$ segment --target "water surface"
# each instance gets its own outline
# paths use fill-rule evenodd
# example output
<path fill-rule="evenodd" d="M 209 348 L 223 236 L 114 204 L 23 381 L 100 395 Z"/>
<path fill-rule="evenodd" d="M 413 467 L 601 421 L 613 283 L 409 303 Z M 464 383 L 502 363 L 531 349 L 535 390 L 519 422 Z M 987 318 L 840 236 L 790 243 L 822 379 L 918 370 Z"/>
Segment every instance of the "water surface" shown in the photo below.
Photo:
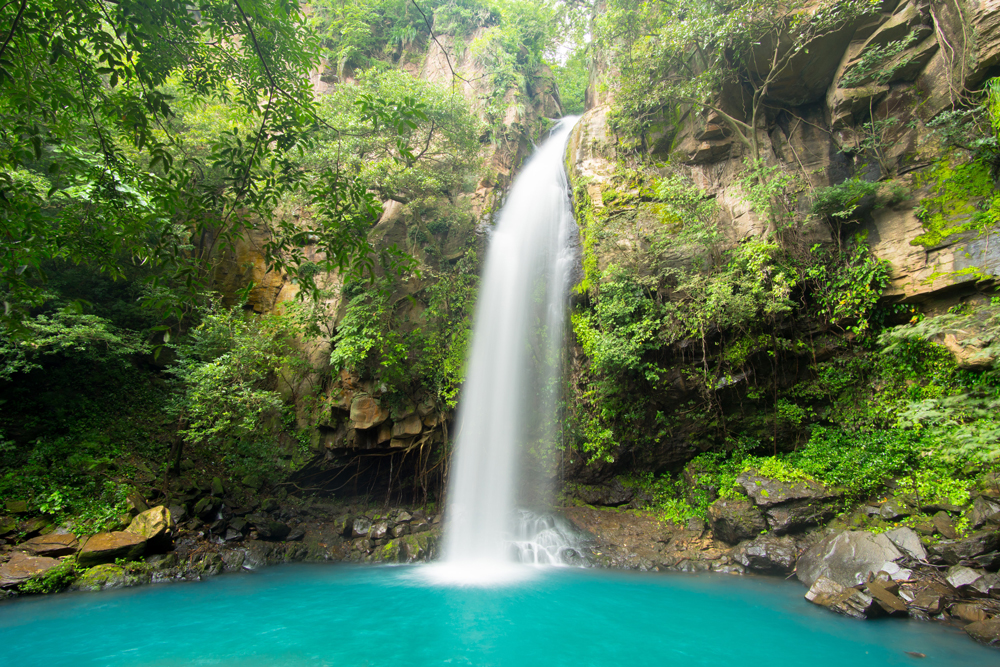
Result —
<path fill-rule="evenodd" d="M 856 621 L 831 614 L 804 601 L 799 583 L 718 575 L 642 574 L 563 568 L 533 569 L 532 576 L 495 587 L 463 587 L 434 585 L 428 566 L 372 567 L 291 564 L 246 575 L 221 576 L 201 583 L 165 584 L 127 590 L 14 600 L 0 605 L 0 655 L 2 664 L 101 665 L 408 665 L 542 665 L 546 667 L 598 665 L 711 665 L 849 667 L 897 665 L 999 665 L 1000 652 L 974 644 L 962 631 L 937 624 L 898 620 Z M 925 653 L 926 659 L 913 659 L 906 651 Z"/>

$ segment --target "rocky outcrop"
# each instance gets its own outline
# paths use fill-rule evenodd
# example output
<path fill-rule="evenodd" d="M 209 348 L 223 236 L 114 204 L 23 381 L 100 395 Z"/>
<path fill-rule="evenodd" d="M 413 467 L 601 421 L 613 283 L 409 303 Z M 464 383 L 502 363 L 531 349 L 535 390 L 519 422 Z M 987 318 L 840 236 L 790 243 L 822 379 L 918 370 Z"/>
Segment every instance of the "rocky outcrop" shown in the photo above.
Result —
<path fill-rule="evenodd" d="M 858 619 L 865 619 L 884 615 L 883 610 L 872 596 L 857 587 L 847 587 L 838 582 L 824 576 L 820 576 L 814 581 L 805 595 L 806 599 L 813 603 L 827 608 L 838 613 Z"/>
<path fill-rule="evenodd" d="M 53 532 L 45 535 L 33 538 L 16 546 L 20 550 L 32 556 L 41 556 L 53 558 L 75 554 L 80 550 L 80 542 L 76 536 L 69 532 Z"/>
<path fill-rule="evenodd" d="M 820 525 L 838 512 L 834 503 L 840 498 L 841 493 L 814 481 L 808 480 L 786 482 L 760 475 L 754 471 L 749 471 L 740 475 L 736 481 L 755 505 L 764 512 L 769 528 L 779 535 L 797 532 L 809 527 Z"/>
<path fill-rule="evenodd" d="M 798 579 L 807 586 L 812 586 L 819 578 L 824 577 L 833 581 L 843 587 L 849 587 L 864 584 L 870 576 L 879 572 L 904 556 L 885 535 L 875 535 L 866 531 L 845 531 L 824 538 L 804 552 L 797 562 L 795 570 Z"/>
<path fill-rule="evenodd" d="M 748 571 L 766 574 L 776 574 L 785 575 L 794 571 L 800 551 L 799 546 L 791 536 L 760 535 L 754 539 L 739 545 L 734 551 L 733 558 Z"/>
<path fill-rule="evenodd" d="M 57 567 L 62 563 L 58 559 L 40 556 L 31 556 L 22 552 L 14 551 L 6 563 L 0 564 L 0 589 L 16 587 L 32 577 L 43 574 Z"/>
<path fill-rule="evenodd" d="M 763 532 L 767 530 L 767 524 L 761 511 L 752 503 L 746 500 L 734 499 L 720 499 L 709 506 L 709 518 L 713 534 L 718 538 L 730 544 L 734 544 L 757 537 Z"/>
<path fill-rule="evenodd" d="M 146 548 L 148 553 L 160 553 L 168 550 L 172 545 L 172 531 L 174 527 L 174 523 L 168 509 L 163 506 L 158 506 L 140 513 L 134 518 L 126 530 L 146 540 Z M 221 496 L 221 487 L 218 492 Z"/>
<path fill-rule="evenodd" d="M 134 560 L 141 558 L 146 550 L 146 539 L 136 533 L 125 531 L 115 531 L 117 532 L 98 533 L 87 539 L 78 556 L 78 562 L 81 567 L 88 567 L 105 563 L 112 563 L 119 559 Z"/>

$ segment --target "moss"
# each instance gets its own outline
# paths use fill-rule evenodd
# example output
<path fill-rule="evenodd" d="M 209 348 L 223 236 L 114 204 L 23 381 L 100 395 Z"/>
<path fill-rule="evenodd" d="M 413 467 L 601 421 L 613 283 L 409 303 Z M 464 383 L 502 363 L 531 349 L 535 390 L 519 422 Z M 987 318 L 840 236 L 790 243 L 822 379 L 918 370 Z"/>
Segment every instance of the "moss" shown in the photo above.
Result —
<path fill-rule="evenodd" d="M 951 155 L 937 163 L 917 180 L 917 185 L 929 189 L 929 196 L 921 200 L 916 213 L 926 231 L 911 241 L 912 245 L 920 245 L 928 248 L 940 245 L 954 235 L 972 231 L 981 232 L 996 225 L 1000 219 L 1000 199 L 995 192 L 989 166 L 980 160 L 958 163 Z"/>

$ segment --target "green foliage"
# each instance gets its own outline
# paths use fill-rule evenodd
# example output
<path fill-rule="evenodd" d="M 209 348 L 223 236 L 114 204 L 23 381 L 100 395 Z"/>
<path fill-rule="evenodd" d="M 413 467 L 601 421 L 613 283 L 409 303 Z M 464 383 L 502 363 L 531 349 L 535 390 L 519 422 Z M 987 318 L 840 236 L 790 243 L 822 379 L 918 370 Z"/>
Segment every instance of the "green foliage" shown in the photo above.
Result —
<path fill-rule="evenodd" d="M 285 402 L 279 390 L 278 379 L 282 372 L 302 365 L 302 360 L 293 343 L 297 330 L 289 316 L 247 314 L 239 308 L 225 309 L 216 302 L 202 313 L 201 322 L 176 343 L 170 345 L 177 354 L 177 362 L 167 370 L 178 381 L 180 393 L 172 408 L 182 426 L 180 433 L 189 443 L 211 450 L 219 457 L 228 457 L 237 469 L 258 472 L 260 465 L 275 464 L 279 451 L 278 434 L 282 426 L 281 415 Z"/>
<path fill-rule="evenodd" d="M 553 71 L 558 88 L 563 112 L 567 115 L 573 115 L 582 114 L 585 109 L 585 96 L 589 81 L 589 68 L 584 51 L 576 50 L 569 56 L 564 64 L 554 66 Z"/>
<path fill-rule="evenodd" d="M 884 45 L 873 44 L 864 50 L 860 57 L 842 76 L 838 86 L 844 88 L 851 88 L 863 86 L 872 82 L 884 85 L 892 81 L 896 74 L 912 62 L 914 57 L 903 55 L 908 48 L 915 43 L 918 37 L 918 32 L 914 30 L 905 37 L 899 40 L 893 40 Z"/>
<path fill-rule="evenodd" d="M 68 587 L 77 577 L 76 560 L 71 557 L 64 560 L 57 566 L 40 575 L 34 575 L 20 585 L 20 592 L 27 594 L 49 594 L 59 592 Z"/>
<path fill-rule="evenodd" d="M 890 263 L 878 259 L 871 253 L 865 242 L 866 234 L 857 234 L 850 247 L 834 256 L 820 246 L 814 246 L 811 251 L 817 261 L 806 270 L 806 276 L 813 284 L 813 292 L 820 316 L 828 323 L 835 324 L 856 335 L 865 335 L 870 329 L 872 316 L 883 291 L 889 284 Z"/>
<path fill-rule="evenodd" d="M 813 214 L 826 216 L 840 220 L 852 220 L 862 200 L 875 195 L 879 188 L 878 184 L 855 177 L 836 185 L 814 190 L 811 194 L 813 200 L 811 210 Z"/>

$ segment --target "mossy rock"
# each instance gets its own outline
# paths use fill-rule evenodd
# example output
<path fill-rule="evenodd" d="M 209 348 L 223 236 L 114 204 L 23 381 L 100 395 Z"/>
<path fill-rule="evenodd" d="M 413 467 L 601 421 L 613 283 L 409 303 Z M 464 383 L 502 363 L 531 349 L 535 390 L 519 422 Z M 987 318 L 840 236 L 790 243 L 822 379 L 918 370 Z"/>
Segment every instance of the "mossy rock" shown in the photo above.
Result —
<path fill-rule="evenodd" d="M 89 568 L 71 586 L 72 590 L 94 591 L 116 589 L 141 585 L 149 582 L 150 576 L 148 572 L 130 572 L 121 566 L 114 564 L 102 564 Z"/>

